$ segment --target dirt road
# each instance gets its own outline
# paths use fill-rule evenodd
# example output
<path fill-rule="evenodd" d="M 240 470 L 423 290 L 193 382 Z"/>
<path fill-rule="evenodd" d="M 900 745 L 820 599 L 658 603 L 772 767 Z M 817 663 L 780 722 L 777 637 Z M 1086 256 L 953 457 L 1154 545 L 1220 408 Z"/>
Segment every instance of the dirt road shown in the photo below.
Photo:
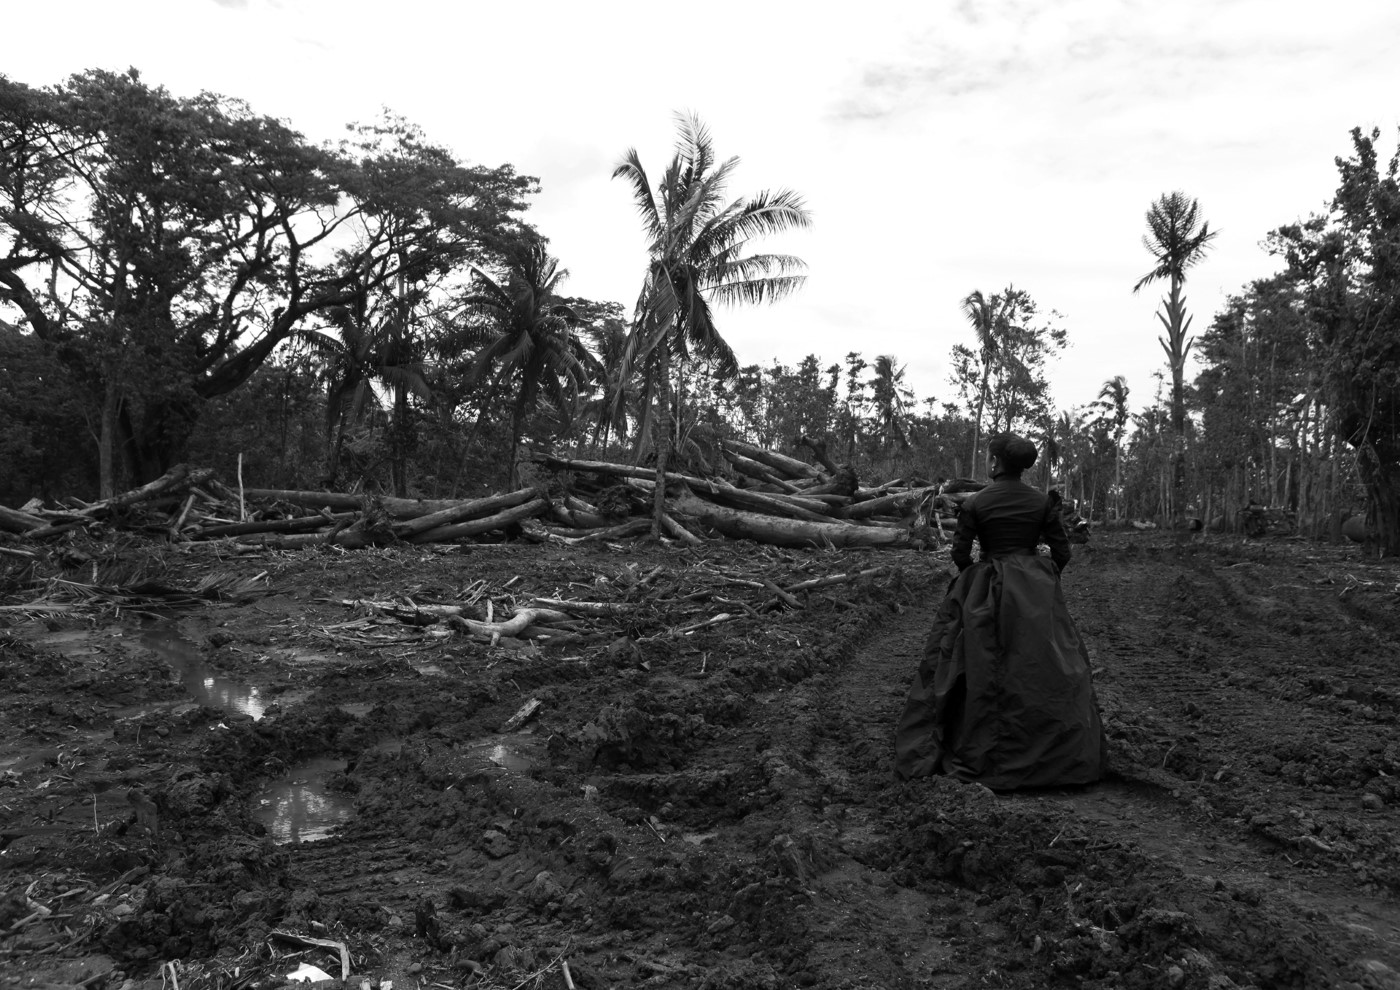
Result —
<path fill-rule="evenodd" d="M 1112 747 L 1112 778 L 1087 789 L 1001 795 L 939 779 L 897 784 L 890 772 L 890 735 L 948 567 L 942 554 L 781 552 L 730 544 L 687 553 L 659 547 L 479 546 L 460 550 L 279 554 L 216 560 L 205 551 L 127 550 L 108 564 L 186 590 L 216 572 L 228 601 L 118 615 L 94 598 L 63 611 L 13 610 L 0 634 L 0 986 L 152 987 L 280 986 L 301 961 L 341 976 L 341 952 L 288 936 L 343 942 L 350 986 L 553 987 L 577 987 L 1400 987 L 1400 732 L 1400 569 L 1350 549 L 1257 540 L 1184 544 L 1137 534 L 1097 537 L 1065 575 L 1065 592 L 1091 651 Z M 538 596 L 597 605 L 558 646 L 481 640 L 362 602 L 463 603 L 491 617 Z M 771 590 L 887 563 L 894 571 L 799 592 L 797 609 Z M 37 589 L 53 584 L 14 587 L 8 602 L 33 602 Z M 517 728 L 507 723 L 530 700 L 540 703 Z"/>

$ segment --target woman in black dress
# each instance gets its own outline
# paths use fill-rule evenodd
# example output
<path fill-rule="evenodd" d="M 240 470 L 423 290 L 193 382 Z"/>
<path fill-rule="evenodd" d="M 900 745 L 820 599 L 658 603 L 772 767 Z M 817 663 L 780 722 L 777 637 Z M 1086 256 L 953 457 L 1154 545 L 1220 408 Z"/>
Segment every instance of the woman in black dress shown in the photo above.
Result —
<path fill-rule="evenodd" d="M 1019 480 L 1022 472 L 1036 461 L 1036 446 L 1023 438 L 1003 433 L 989 442 L 989 471 L 993 482 L 963 502 L 952 547 L 952 559 L 959 569 L 939 609 L 896 733 L 896 771 L 903 779 L 941 773 L 997 789 L 1092 783 L 1101 777 L 1105 764 L 1105 742 L 1086 651 L 1068 612 L 1058 577 L 1072 555 L 1060 514 L 1058 494 L 1045 494 Z M 974 537 L 981 547 L 981 559 L 974 563 L 971 552 Z M 1037 553 L 1041 541 L 1050 547 L 1050 557 Z"/>

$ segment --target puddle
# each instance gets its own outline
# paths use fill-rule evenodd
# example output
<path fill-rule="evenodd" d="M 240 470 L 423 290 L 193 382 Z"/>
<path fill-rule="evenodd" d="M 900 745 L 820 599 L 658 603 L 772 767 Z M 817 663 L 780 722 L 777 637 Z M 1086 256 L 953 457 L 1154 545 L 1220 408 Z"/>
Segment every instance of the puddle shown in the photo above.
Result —
<path fill-rule="evenodd" d="M 351 818 L 353 811 L 349 796 L 327 793 L 325 779 L 328 775 L 344 771 L 346 762 L 334 759 L 318 759 L 299 766 L 285 777 L 266 784 L 260 793 L 255 817 L 264 824 L 276 844 L 318 841 L 327 838 L 335 827 Z"/>
<path fill-rule="evenodd" d="M 256 720 L 260 719 L 276 700 L 284 703 L 291 698 L 286 695 L 273 699 L 265 697 L 257 687 L 214 673 L 201 655 L 197 646 L 174 629 L 167 626 L 149 629 L 140 633 L 138 642 L 165 660 L 175 671 L 180 681 L 195 702 L 200 705 L 248 715 Z"/>
<path fill-rule="evenodd" d="M 540 762 L 542 743 L 535 735 L 526 733 L 491 735 L 464 745 L 459 753 L 468 761 L 479 764 L 485 769 L 496 768 L 500 770 L 524 774 Z"/>
<path fill-rule="evenodd" d="M 108 628 L 104 630 L 84 629 L 64 630 L 48 633 L 35 638 L 35 643 L 63 656 L 73 659 L 98 656 L 102 653 L 95 641 L 100 637 L 121 638 L 121 630 Z"/>

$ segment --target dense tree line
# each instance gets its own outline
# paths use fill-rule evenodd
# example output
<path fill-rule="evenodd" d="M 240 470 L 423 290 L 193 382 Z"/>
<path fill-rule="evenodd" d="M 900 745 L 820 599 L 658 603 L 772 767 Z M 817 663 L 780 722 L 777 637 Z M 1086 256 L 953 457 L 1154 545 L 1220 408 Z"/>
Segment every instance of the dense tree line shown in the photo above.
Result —
<path fill-rule="evenodd" d="M 96 494 L 151 479 L 180 459 L 244 473 L 263 485 L 357 487 L 433 496 L 497 488 L 521 480 L 526 446 L 703 470 L 723 470 L 714 440 L 729 435 L 794 453 L 808 437 L 867 478 L 976 476 L 989 434 L 1016 429 L 1041 444 L 1035 483 L 1060 487 L 1096 519 L 1173 521 L 1189 514 L 1234 526 L 1249 501 L 1290 509 L 1305 532 L 1326 533 L 1346 511 L 1366 512 L 1390 552 L 1400 552 L 1400 209 L 1395 158 L 1380 164 L 1376 133 L 1355 133 L 1330 213 L 1278 228 L 1268 239 L 1281 271 L 1245 287 L 1193 337 L 1183 287 L 1215 238 L 1196 201 L 1179 192 L 1163 194 L 1145 214 L 1151 268 L 1134 288 L 1166 284 L 1160 319 L 1166 366 L 1154 395 L 1135 395 L 1109 368 L 1100 389 L 1060 408 L 1050 390 L 1053 363 L 1069 342 L 1063 318 L 1015 287 L 968 292 L 964 326 L 949 336 L 949 396 L 916 398 L 894 353 L 740 366 L 716 306 L 776 301 L 802 285 L 800 258 L 751 251 L 767 235 L 810 225 L 802 198 L 787 189 L 729 198 L 738 159 L 720 159 L 701 120 L 681 116 L 675 153 L 654 176 L 628 151 L 615 170 L 633 193 L 649 257 L 633 307 L 566 295 L 567 271 L 527 215 L 539 182 L 506 166 L 469 165 L 393 114 L 322 146 L 224 96 L 176 97 L 130 73 L 89 72 L 43 90 L 0 77 L 0 473 L 0 500 Z M 1187 354 L 1196 353 L 1200 373 L 1187 380 Z"/>

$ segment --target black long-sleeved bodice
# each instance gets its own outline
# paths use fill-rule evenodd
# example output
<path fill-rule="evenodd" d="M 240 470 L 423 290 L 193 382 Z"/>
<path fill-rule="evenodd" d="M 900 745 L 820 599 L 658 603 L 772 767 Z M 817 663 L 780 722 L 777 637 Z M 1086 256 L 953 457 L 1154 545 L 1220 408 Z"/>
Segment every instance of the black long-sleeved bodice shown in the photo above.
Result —
<path fill-rule="evenodd" d="M 983 559 L 1019 553 L 1033 552 L 1040 542 L 1046 543 L 1057 569 L 1062 570 L 1071 558 L 1072 552 L 1060 513 L 1050 508 L 1048 495 L 1010 476 L 1001 475 L 985 488 L 968 497 L 961 507 L 951 552 L 952 560 L 961 571 L 972 564 L 972 545 L 974 538 L 979 541 Z"/>

